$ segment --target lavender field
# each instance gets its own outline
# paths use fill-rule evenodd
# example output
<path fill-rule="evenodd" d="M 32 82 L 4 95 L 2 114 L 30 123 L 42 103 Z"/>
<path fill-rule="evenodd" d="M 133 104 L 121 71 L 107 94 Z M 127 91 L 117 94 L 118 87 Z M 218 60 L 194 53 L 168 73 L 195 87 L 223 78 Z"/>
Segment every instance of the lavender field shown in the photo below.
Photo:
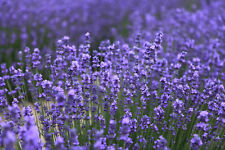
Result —
<path fill-rule="evenodd" d="M 0 0 L 0 150 L 156 150 L 225 150 L 225 12 L 225 0 L 82 0 Z"/>

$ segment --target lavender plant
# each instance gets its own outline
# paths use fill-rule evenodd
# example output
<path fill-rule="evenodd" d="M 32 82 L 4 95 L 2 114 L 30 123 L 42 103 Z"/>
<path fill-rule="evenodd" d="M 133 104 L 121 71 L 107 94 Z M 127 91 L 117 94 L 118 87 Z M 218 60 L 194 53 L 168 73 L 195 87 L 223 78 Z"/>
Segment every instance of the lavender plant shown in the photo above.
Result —
<path fill-rule="evenodd" d="M 163 47 L 162 43 L 164 38 L 163 33 L 158 32 L 152 42 L 140 40 L 135 44 L 120 43 L 119 41 L 112 43 L 103 41 L 98 50 L 92 56 L 89 50 L 91 46 L 89 33 L 85 34 L 85 41 L 78 47 L 68 44 L 70 39 L 66 36 L 58 41 L 55 59 L 49 59 L 50 55 L 42 58 L 38 49 L 31 50 L 27 48 L 23 51 L 18 53 L 23 57 L 18 64 L 7 69 L 4 64 L 1 65 L 2 75 L 0 79 L 1 83 L 1 122 L 0 143 L 2 148 L 9 149 L 103 149 L 224 149 L 224 103 L 225 93 L 223 80 L 215 76 L 214 72 L 209 71 L 214 68 L 198 58 L 189 58 L 186 51 L 179 53 L 174 63 L 168 63 L 169 61 L 157 54 Z M 28 103 L 27 99 L 32 99 L 34 104 Z M 209 74 L 205 78 L 205 72 Z"/>
<path fill-rule="evenodd" d="M 47 0 L 22 0 L 18 1 L 12 0 L 1 0 L 0 5 L 0 61 L 8 63 L 9 66 L 17 60 L 16 55 L 18 51 L 23 49 L 27 46 L 34 48 L 38 47 L 43 50 L 40 52 L 44 53 L 50 49 L 55 49 L 55 42 L 64 35 L 70 36 L 76 44 L 82 41 L 80 38 L 84 33 L 89 32 L 93 35 L 94 42 L 94 46 L 96 49 L 101 40 L 109 39 L 113 40 L 122 38 L 124 39 L 128 38 L 130 34 L 133 34 L 133 28 L 136 31 L 145 28 L 152 30 L 147 32 L 149 33 L 153 31 L 152 24 L 156 27 L 159 22 L 168 22 L 163 16 L 161 21 L 160 16 L 171 11 L 174 12 L 178 8 L 190 9 L 189 7 L 193 5 L 200 5 L 200 2 L 196 2 L 191 0 L 171 0 L 167 2 L 159 0 L 129 0 L 125 1 L 119 0 L 99 0 L 95 1 L 91 0 Z M 166 29 L 168 24 L 162 23 Z M 207 2 L 201 5 L 207 6 Z M 149 24 L 150 20 L 151 27 L 145 23 Z M 206 18 L 211 14 L 206 14 Z M 157 18 L 152 20 L 152 16 Z M 146 17 L 146 21 L 141 19 Z M 174 28 L 172 23 L 169 25 Z M 173 19 L 171 14 L 169 18 Z M 199 22 L 194 20 L 195 24 Z M 162 3 L 159 6 L 158 3 Z"/>
<path fill-rule="evenodd" d="M 19 26 L 20 39 L 24 47 L 30 39 L 29 34 L 34 35 L 33 46 L 24 48 L 17 53 L 18 61 L 10 65 L 2 62 L 0 69 L 0 149 L 12 150 L 29 149 L 84 150 L 88 149 L 105 150 L 141 149 L 172 150 L 180 149 L 189 150 L 216 150 L 225 149 L 225 70 L 224 39 L 225 9 L 223 0 L 192 2 L 192 6 L 185 1 L 175 0 L 163 3 L 157 10 L 155 0 L 150 1 L 141 0 L 139 4 L 136 0 L 125 1 L 122 6 L 121 1 L 102 0 L 98 1 L 78 1 L 73 3 L 69 0 L 63 1 L 27 1 L 23 3 L 12 1 L 3 2 L 4 6 L 0 13 L 0 25 L 6 27 L 9 22 L 11 27 Z M 42 41 L 37 42 L 39 38 L 44 40 L 43 35 L 54 41 L 60 36 L 67 33 L 73 34 L 77 28 L 80 33 L 91 30 L 85 34 L 73 46 L 69 36 L 65 36 L 57 41 L 55 51 L 45 51 L 42 45 L 49 46 Z M 119 24 L 125 20 L 130 23 L 124 24 L 129 31 L 127 37 L 122 37 L 119 28 L 113 29 L 114 23 Z M 108 32 L 112 35 L 115 41 L 105 40 L 96 42 L 95 38 L 104 37 Z M 95 19 L 101 18 L 107 8 L 108 10 L 104 21 L 96 23 Z M 76 22 L 76 18 L 84 20 L 74 26 L 70 25 Z M 30 27 L 25 27 L 32 22 L 32 27 L 39 27 L 32 30 Z M 47 4 L 54 6 L 45 12 Z M 3 16 L 8 8 L 10 8 L 8 16 Z M 93 13 L 95 6 L 99 9 L 98 13 Z M 19 22 L 16 15 L 23 14 Z M 35 18 L 31 12 L 40 14 Z M 68 32 L 59 29 L 64 26 Z M 12 10 L 17 10 L 18 14 L 14 14 Z M 81 16 L 72 15 L 78 12 Z M 38 3 L 37 9 L 34 8 L 36 3 Z M 30 10 L 24 8 L 29 5 Z M 110 17 L 115 18 L 108 22 Z M 120 9 L 120 15 L 116 15 Z"/>

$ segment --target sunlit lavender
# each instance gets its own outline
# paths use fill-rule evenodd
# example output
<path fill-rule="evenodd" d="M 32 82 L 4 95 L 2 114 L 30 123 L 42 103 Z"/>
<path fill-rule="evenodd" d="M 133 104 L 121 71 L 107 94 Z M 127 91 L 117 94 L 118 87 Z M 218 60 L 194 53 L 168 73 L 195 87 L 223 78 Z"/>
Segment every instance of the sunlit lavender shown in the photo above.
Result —
<path fill-rule="evenodd" d="M 128 150 L 152 150 L 225 150 L 225 11 L 225 1 L 221 0 L 189 0 L 173 0 L 169 1 L 157 0 L 79 0 L 75 1 L 69 0 L 23 0 L 19 1 L 9 0 L 2 0 L 0 4 L 0 131 L 0 149 L 7 150 Z"/>

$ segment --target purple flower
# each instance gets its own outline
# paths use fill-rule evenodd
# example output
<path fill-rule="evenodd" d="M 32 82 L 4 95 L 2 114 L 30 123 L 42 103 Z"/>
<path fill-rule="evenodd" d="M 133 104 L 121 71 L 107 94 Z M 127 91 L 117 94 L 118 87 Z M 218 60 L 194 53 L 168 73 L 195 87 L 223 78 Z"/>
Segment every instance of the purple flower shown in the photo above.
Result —
<path fill-rule="evenodd" d="M 57 92 L 56 99 L 58 106 L 63 107 L 66 101 L 66 97 L 64 93 L 63 92 L 59 92 L 58 94 Z"/>
<path fill-rule="evenodd" d="M 35 68 L 39 67 L 41 58 L 40 52 L 38 48 L 35 48 L 33 53 L 32 56 L 32 60 L 33 68 Z"/>
<path fill-rule="evenodd" d="M 47 80 L 43 80 L 41 84 L 42 88 L 45 89 L 51 89 L 52 86 L 52 82 Z"/>
<path fill-rule="evenodd" d="M 39 136 L 39 132 L 37 126 L 35 124 L 35 120 L 33 116 L 25 116 L 25 126 L 20 129 L 20 137 L 22 141 L 22 148 L 25 150 L 29 150 L 30 148 L 35 149 L 36 149 L 40 150 L 42 147 L 41 140 Z"/>
<path fill-rule="evenodd" d="M 112 140 L 115 138 L 116 134 L 115 132 L 116 128 L 116 121 L 114 120 L 110 120 L 109 124 L 109 128 L 108 132 L 107 139 Z"/>
<path fill-rule="evenodd" d="M 23 107 L 23 115 L 26 116 L 32 116 L 33 114 L 32 115 L 32 110 L 31 106 L 26 106 L 28 107 Z"/>
<path fill-rule="evenodd" d="M 2 141 L 2 143 L 3 145 L 5 150 L 14 150 L 15 149 L 14 146 L 16 142 L 16 137 L 15 133 L 11 131 L 7 131 L 5 135 L 3 136 L 5 137 L 1 137 L 0 135 L 1 140 L 0 141 L 0 146 Z"/>
<path fill-rule="evenodd" d="M 111 105 L 110 109 L 110 113 L 114 116 L 115 115 L 118 108 L 117 105 L 117 101 L 115 99 L 114 101 Z"/>
<path fill-rule="evenodd" d="M 203 143 L 200 137 L 196 134 L 194 134 L 192 139 L 191 140 L 191 146 L 193 150 L 198 150 L 203 144 Z"/>
<path fill-rule="evenodd" d="M 150 117 L 149 117 L 146 115 L 144 115 L 142 119 L 141 117 L 140 124 L 141 125 L 139 125 L 142 130 L 145 130 L 149 128 L 150 124 Z"/>
<path fill-rule="evenodd" d="M 58 136 L 57 138 L 56 136 L 55 145 L 56 150 L 66 150 L 65 146 L 64 145 L 64 139 L 62 137 Z"/>
<path fill-rule="evenodd" d="M 208 122 L 209 120 L 208 115 L 210 114 L 206 111 L 201 111 L 198 117 L 196 117 L 200 120 L 198 121 Z"/>
<path fill-rule="evenodd" d="M 158 107 L 154 108 L 154 119 L 157 120 L 162 120 L 164 117 L 164 111 L 162 107 L 161 106 L 160 104 Z"/>
<path fill-rule="evenodd" d="M 209 124 L 201 122 L 196 124 L 196 128 L 199 130 L 207 131 L 209 128 Z"/>
<path fill-rule="evenodd" d="M 184 105 L 183 101 L 176 99 L 177 100 L 173 102 L 174 113 L 175 112 L 179 114 L 183 111 L 184 107 Z"/>
<path fill-rule="evenodd" d="M 107 146 L 106 142 L 106 138 L 100 138 L 95 142 L 94 146 L 94 149 L 99 150 L 104 150 Z"/>
<path fill-rule="evenodd" d="M 154 143 L 155 145 L 153 147 L 154 149 L 159 150 L 169 150 L 169 148 L 165 145 L 167 145 L 167 141 L 162 135 L 158 138 L 160 139 L 157 139 Z"/>

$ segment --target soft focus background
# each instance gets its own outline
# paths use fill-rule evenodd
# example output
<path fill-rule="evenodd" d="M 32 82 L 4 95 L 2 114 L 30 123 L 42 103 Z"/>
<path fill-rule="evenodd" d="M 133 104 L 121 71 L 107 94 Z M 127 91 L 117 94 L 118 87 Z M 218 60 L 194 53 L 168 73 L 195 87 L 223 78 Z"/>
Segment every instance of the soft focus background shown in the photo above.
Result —
<path fill-rule="evenodd" d="M 213 42 L 209 36 L 214 36 L 215 40 L 219 39 L 224 41 L 224 2 L 217 0 L 212 1 L 208 0 L 128 0 L 124 1 L 120 0 L 49 0 L 22 0 L 18 1 L 14 0 L 0 0 L 0 62 L 5 62 L 11 65 L 16 59 L 16 52 L 23 49 L 27 46 L 31 48 L 39 48 L 43 54 L 55 49 L 57 40 L 67 34 L 71 39 L 72 43 L 77 44 L 81 41 L 82 35 L 89 31 L 92 38 L 94 48 L 97 48 L 102 40 L 110 39 L 111 41 L 118 40 L 132 40 L 140 31 L 144 37 L 151 39 L 156 31 L 160 30 L 168 35 L 170 43 L 174 43 L 172 51 L 179 51 L 179 46 L 185 42 L 189 42 L 189 45 L 194 45 L 195 53 L 200 54 L 204 56 L 205 51 Z M 222 41 L 220 46 L 225 46 Z M 225 52 L 221 51 L 223 57 Z"/>

